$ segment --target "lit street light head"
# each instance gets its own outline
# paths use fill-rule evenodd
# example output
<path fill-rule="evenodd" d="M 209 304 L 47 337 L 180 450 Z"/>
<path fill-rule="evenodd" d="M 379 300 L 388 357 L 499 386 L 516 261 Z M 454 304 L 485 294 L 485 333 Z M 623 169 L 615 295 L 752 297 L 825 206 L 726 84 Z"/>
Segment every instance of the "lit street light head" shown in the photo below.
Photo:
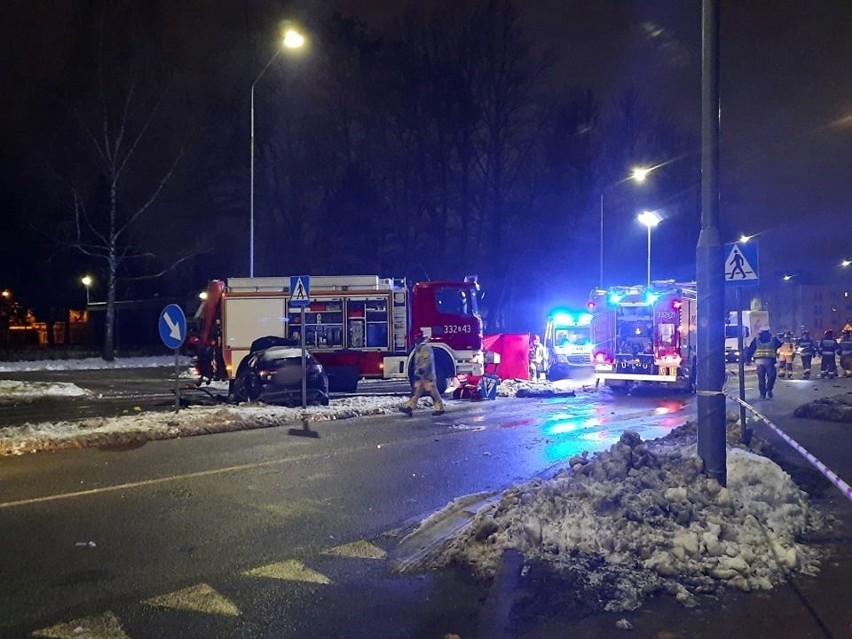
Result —
<path fill-rule="evenodd" d="M 652 211 L 645 211 L 637 216 L 637 220 L 649 228 L 656 227 L 663 219 L 656 213 Z"/>
<path fill-rule="evenodd" d="M 294 29 L 287 29 L 283 37 L 282 43 L 284 47 L 292 49 L 300 48 L 304 45 L 305 39 L 303 35 Z"/>
<path fill-rule="evenodd" d="M 634 168 L 631 176 L 634 181 L 641 183 L 645 181 L 649 172 L 651 171 L 651 169 L 645 168 Z"/>

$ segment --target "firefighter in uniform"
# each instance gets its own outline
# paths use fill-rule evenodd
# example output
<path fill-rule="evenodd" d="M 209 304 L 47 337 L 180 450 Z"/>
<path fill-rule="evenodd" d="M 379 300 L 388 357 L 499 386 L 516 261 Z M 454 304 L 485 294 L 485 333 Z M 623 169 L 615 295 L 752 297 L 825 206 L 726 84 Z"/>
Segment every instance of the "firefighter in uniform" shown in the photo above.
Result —
<path fill-rule="evenodd" d="M 807 330 L 803 330 L 800 339 L 799 337 L 797 351 L 801 359 L 803 370 L 803 379 L 810 379 L 812 359 L 815 351 L 815 344 Z"/>
<path fill-rule="evenodd" d="M 838 348 L 840 363 L 840 367 L 843 372 L 843 377 L 848 377 L 852 376 L 852 326 L 848 322 L 844 327 L 843 332 L 838 342 Z"/>
<path fill-rule="evenodd" d="M 777 351 L 779 370 L 779 378 L 783 378 L 793 379 L 793 365 L 795 354 L 795 344 L 792 332 L 788 331 L 784 335 L 781 346 Z"/>
<path fill-rule="evenodd" d="M 837 376 L 837 372 L 835 354 L 838 349 L 838 344 L 833 335 L 833 330 L 827 329 L 818 343 L 817 348 L 821 357 L 820 378 L 833 378 Z"/>
<path fill-rule="evenodd" d="M 762 327 L 760 332 L 749 345 L 746 351 L 746 361 L 754 359 L 757 369 L 760 398 L 773 397 L 773 390 L 776 379 L 776 365 L 777 352 L 781 345 L 780 339 L 771 334 L 769 327 Z"/>
<path fill-rule="evenodd" d="M 413 371 L 414 382 L 412 395 L 408 402 L 398 410 L 411 417 L 419 399 L 424 393 L 428 393 L 433 399 L 433 415 L 440 415 L 444 413 L 444 405 L 436 386 L 436 370 L 434 352 L 427 336 L 419 332 L 415 337 L 415 348 L 411 364 Z"/>

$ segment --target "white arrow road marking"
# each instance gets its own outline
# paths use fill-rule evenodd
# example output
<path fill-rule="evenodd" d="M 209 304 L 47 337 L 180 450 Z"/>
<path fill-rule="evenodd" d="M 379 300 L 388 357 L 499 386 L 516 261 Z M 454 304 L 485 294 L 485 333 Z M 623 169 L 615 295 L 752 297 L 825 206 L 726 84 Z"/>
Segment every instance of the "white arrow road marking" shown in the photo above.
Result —
<path fill-rule="evenodd" d="M 370 559 L 385 559 L 387 556 L 387 552 L 367 541 L 361 540 L 334 547 L 323 551 L 323 555 L 357 558 Z"/>
<path fill-rule="evenodd" d="M 32 637 L 62 639 L 129 639 L 123 630 L 119 621 L 113 613 L 107 612 L 100 615 L 82 618 L 33 632 Z"/>
<path fill-rule="evenodd" d="M 219 614 L 229 616 L 240 616 L 240 610 L 230 601 L 216 591 L 209 585 L 203 583 L 194 586 L 146 600 L 141 603 L 153 606 L 189 610 L 212 614 Z"/>
<path fill-rule="evenodd" d="M 243 575 L 251 577 L 263 577 L 286 580 L 325 584 L 329 584 L 333 583 L 328 577 L 307 567 L 299 561 L 293 560 L 282 561 L 243 572 Z"/>
<path fill-rule="evenodd" d="M 164 313 L 164 318 L 170 330 L 170 337 L 178 340 L 181 338 L 181 334 L 179 324 L 175 323 L 169 313 Z"/>

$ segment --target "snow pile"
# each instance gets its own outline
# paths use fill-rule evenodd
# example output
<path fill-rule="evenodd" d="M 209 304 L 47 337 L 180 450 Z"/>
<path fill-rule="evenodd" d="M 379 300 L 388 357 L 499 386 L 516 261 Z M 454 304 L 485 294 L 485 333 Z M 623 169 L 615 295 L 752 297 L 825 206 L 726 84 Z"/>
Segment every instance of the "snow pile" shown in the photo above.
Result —
<path fill-rule="evenodd" d="M 99 446 L 119 446 L 141 441 L 164 439 L 230 431 L 281 426 L 303 422 L 321 422 L 361 416 L 396 413 L 401 403 L 400 398 L 391 396 L 370 396 L 336 400 L 328 407 L 310 406 L 306 409 L 271 406 L 262 404 L 246 404 L 222 407 L 192 407 L 182 409 L 178 412 L 150 412 L 110 418 L 98 417 L 69 422 L 49 422 L 10 427 L 0 427 L 0 455 L 21 454 L 45 450 Z"/>
<path fill-rule="evenodd" d="M 506 379 L 501 381 L 497 389 L 497 395 L 501 397 L 556 397 L 573 396 L 579 391 L 588 391 L 592 389 L 593 380 L 589 378 L 575 380 L 562 380 L 554 382 L 548 381 L 535 381 L 516 379 Z"/>
<path fill-rule="evenodd" d="M 27 382 L 0 380 L 0 403 L 11 403 L 17 401 L 30 402 L 38 399 L 56 397 L 75 397 L 91 395 L 90 392 L 74 384 L 63 382 L 59 383 Z"/>
<path fill-rule="evenodd" d="M 94 370 L 132 368 L 174 367 L 175 361 L 174 356 L 152 356 L 148 357 L 116 357 L 114 361 L 108 362 L 100 358 L 63 359 L 51 360 L 18 361 L 14 362 L 8 361 L 0 361 L 0 372 L 21 372 L 46 371 L 77 370 Z M 179 366 L 186 367 L 190 366 L 190 358 L 179 356 Z"/>
<path fill-rule="evenodd" d="M 682 435 L 645 443 L 636 433 L 626 432 L 610 450 L 590 458 L 586 454 L 570 459 L 569 467 L 550 480 L 538 480 L 506 490 L 499 501 L 479 512 L 471 525 L 445 547 L 440 557 L 427 559 L 423 568 L 459 563 L 470 566 L 478 576 L 492 577 L 499 569 L 503 552 L 511 548 L 523 554 L 527 570 L 535 566 L 566 581 L 573 597 L 614 612 L 638 608 L 645 597 L 658 592 L 671 593 L 686 606 L 695 605 L 697 594 L 716 593 L 728 586 L 745 591 L 768 590 L 794 572 L 814 572 L 818 558 L 815 551 L 797 543 L 798 536 L 823 524 L 820 515 L 808 505 L 806 497 L 774 462 L 739 448 L 728 448 L 728 486 L 724 488 L 702 474 L 695 444 L 684 444 Z"/>
<path fill-rule="evenodd" d="M 844 423 L 852 423 L 852 392 L 831 397 L 815 399 L 815 400 L 799 407 L 794 412 L 795 417 L 823 420 Z"/>

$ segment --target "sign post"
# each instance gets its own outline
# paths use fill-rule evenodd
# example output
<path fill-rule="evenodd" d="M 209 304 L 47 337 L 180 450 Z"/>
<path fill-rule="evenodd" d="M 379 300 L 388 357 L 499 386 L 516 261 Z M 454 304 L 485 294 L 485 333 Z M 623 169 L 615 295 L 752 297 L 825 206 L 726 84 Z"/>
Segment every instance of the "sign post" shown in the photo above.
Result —
<path fill-rule="evenodd" d="M 180 397 L 179 372 L 179 350 L 186 338 L 187 332 L 187 324 L 185 315 L 182 309 L 177 304 L 170 304 L 164 308 L 160 315 L 158 325 L 160 337 L 166 347 L 174 350 L 175 360 L 175 412 L 179 412 Z"/>
<path fill-rule="evenodd" d="M 754 286 L 759 284 L 758 242 L 747 242 L 729 243 L 725 245 L 725 255 L 724 274 L 726 287 L 736 286 L 736 309 L 739 355 L 738 364 L 741 434 L 742 442 L 748 445 L 750 441 L 751 433 L 746 426 L 745 392 L 744 369 L 745 364 L 744 359 L 745 346 L 744 342 L 742 292 L 742 286 Z"/>
<path fill-rule="evenodd" d="M 302 405 L 303 411 L 307 407 L 306 397 L 307 393 L 306 388 L 306 353 L 305 320 L 305 309 L 310 303 L 310 277 L 306 275 L 290 277 L 290 297 L 288 301 L 289 308 L 301 308 L 301 324 L 300 339 L 301 343 Z"/>

